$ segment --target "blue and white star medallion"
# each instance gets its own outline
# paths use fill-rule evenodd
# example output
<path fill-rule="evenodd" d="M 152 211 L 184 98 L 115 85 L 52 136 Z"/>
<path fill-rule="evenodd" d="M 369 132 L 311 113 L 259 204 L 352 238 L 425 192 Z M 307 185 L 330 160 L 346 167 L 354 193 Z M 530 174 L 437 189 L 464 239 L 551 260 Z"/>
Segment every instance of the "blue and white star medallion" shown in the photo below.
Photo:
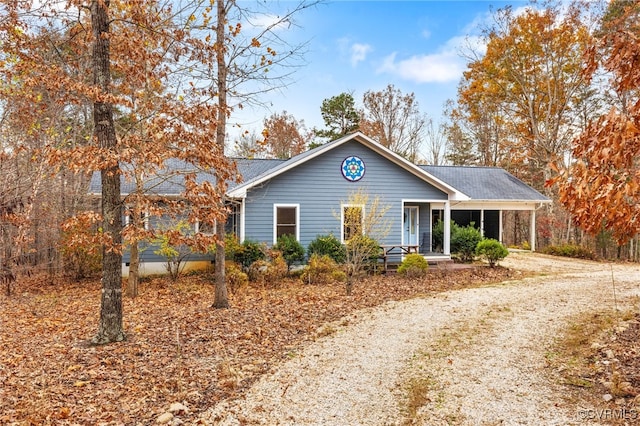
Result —
<path fill-rule="evenodd" d="M 341 169 L 343 177 L 351 182 L 355 182 L 359 180 L 364 176 L 365 172 L 365 165 L 363 161 L 358 157 L 354 156 L 350 156 L 345 159 L 342 163 Z"/>

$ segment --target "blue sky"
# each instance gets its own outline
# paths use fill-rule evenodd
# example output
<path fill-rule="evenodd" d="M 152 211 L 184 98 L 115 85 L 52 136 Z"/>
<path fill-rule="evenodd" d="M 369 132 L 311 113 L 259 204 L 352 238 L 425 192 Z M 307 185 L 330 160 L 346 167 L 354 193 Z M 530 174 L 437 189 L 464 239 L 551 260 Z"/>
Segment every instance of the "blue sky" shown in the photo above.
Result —
<path fill-rule="evenodd" d="M 246 110 L 241 114 L 248 127 L 261 130 L 262 119 L 272 113 L 286 111 L 305 123 L 308 128 L 325 127 L 319 110 L 323 100 L 344 92 L 352 92 L 357 105 L 361 105 L 363 93 L 369 90 L 380 91 L 391 83 L 405 94 L 415 93 L 421 111 L 426 113 L 437 122 L 441 119 L 444 101 L 455 98 L 457 87 L 467 62 L 460 54 L 460 49 L 467 43 L 477 42 L 482 26 L 490 21 L 490 12 L 511 4 L 515 8 L 527 5 L 525 1 L 495 1 L 491 0 L 463 1 L 380 1 L 335 0 L 301 12 L 294 18 L 298 27 L 292 27 L 281 35 L 292 44 L 308 41 L 308 49 L 304 58 L 305 64 L 298 69 L 293 76 L 294 81 L 281 91 L 268 94 L 264 99 L 270 103 L 270 110 Z M 288 6 L 286 1 L 279 6 Z"/>

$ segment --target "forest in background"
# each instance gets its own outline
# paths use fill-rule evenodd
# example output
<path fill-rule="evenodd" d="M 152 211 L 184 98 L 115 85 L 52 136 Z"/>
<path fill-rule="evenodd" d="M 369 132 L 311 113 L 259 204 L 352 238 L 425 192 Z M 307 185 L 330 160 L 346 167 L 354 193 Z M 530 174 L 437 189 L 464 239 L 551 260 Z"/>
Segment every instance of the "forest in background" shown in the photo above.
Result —
<path fill-rule="evenodd" d="M 537 214 L 540 246 L 572 243 L 589 247 L 603 257 L 638 260 L 640 156 L 640 49 L 639 6 L 635 1 L 589 2 L 535 2 L 525 11 L 508 8 L 494 11 L 494 23 L 485 29 L 486 52 L 468 51 L 468 66 L 459 85 L 458 98 L 448 103 L 446 123 L 435 123 L 421 112 L 414 97 L 389 85 L 385 90 L 365 93 L 360 105 L 349 92 L 328 98 L 319 106 L 325 123 L 324 129 L 308 129 L 287 111 L 266 117 L 261 134 L 249 133 L 230 141 L 222 118 L 251 99 L 256 87 L 278 87 L 278 77 L 272 70 L 297 58 L 301 51 L 274 48 L 281 41 L 269 37 L 269 30 L 242 27 L 249 12 L 225 1 L 225 25 L 217 25 L 219 17 L 209 2 L 161 2 L 148 0 L 134 3 L 93 1 L 51 2 L 21 9 L 12 1 L 1 1 L 0 102 L 0 216 L 0 276 L 6 283 L 23 273 L 38 271 L 54 276 L 66 272 L 83 273 L 101 269 L 98 258 L 105 244 L 114 242 L 102 229 L 103 214 L 96 200 L 86 196 L 90 175 L 125 163 L 133 166 L 111 170 L 139 182 L 153 175 L 167 158 L 183 158 L 197 169 L 214 170 L 221 181 L 235 177 L 232 156 L 286 158 L 357 129 L 416 163 L 496 166 L 504 168 L 555 201 Z M 187 211 L 190 221 L 222 222 L 224 186 L 186 186 L 183 203 L 165 203 L 171 214 Z M 114 17 L 110 31 L 111 91 L 102 91 L 94 75 L 96 54 L 88 9 L 107 2 Z M 114 146 L 108 149 L 96 142 L 95 105 L 112 105 Z M 140 192 L 127 196 L 128 216 L 139 219 L 143 212 L 166 215 Z M 125 246 L 155 237 L 136 220 L 121 228 Z M 515 218 L 505 233 L 507 244 L 523 244 L 528 218 Z M 193 241 L 188 244 L 201 249 L 216 241 Z M 223 103 L 220 91 L 223 80 L 229 93 Z M 292 15 L 307 5 L 304 1 L 291 10 Z M 249 82 L 253 89 L 241 90 Z"/>

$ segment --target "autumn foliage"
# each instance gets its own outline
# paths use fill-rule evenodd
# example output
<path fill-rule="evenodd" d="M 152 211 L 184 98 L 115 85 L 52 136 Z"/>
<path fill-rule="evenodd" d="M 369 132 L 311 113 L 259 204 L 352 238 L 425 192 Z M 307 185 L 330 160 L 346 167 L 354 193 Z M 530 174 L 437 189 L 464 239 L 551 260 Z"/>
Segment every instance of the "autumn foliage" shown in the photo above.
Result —
<path fill-rule="evenodd" d="M 85 338 L 94 330 L 97 315 L 95 305 L 100 286 L 98 281 L 60 282 L 50 286 L 42 286 L 40 277 L 21 282 L 19 295 L 10 297 L 0 294 L 3 321 L 0 335 L 0 425 L 44 425 L 151 424 L 176 401 L 184 404 L 189 410 L 178 417 L 187 424 L 197 424 L 202 413 L 223 399 L 240 396 L 262 375 L 292 356 L 305 344 L 316 338 L 324 323 L 338 320 L 357 309 L 475 283 L 500 281 L 510 274 L 509 270 L 480 268 L 430 276 L 422 280 L 405 280 L 381 277 L 355 284 L 353 296 L 346 296 L 343 283 L 307 285 L 298 280 L 280 281 L 278 286 L 242 286 L 231 297 L 233 310 L 209 310 L 214 290 L 210 278 L 203 276 L 182 277 L 174 284 L 168 279 L 148 280 L 142 283 L 139 298 L 124 298 L 126 341 L 116 345 L 88 346 Z"/>
<path fill-rule="evenodd" d="M 611 109 L 607 114 L 591 121 L 583 133 L 575 140 L 572 153 L 575 160 L 568 169 L 562 171 L 561 177 L 551 182 L 559 182 L 560 200 L 571 212 L 579 226 L 594 235 L 604 229 L 610 231 L 619 244 L 623 244 L 640 232 L 640 98 L 637 93 L 640 88 L 640 27 L 637 20 L 627 19 L 637 11 L 630 2 L 623 15 L 616 20 L 588 52 L 586 72 L 591 78 L 601 65 L 612 77 L 612 85 L 620 100 L 620 105 Z"/>

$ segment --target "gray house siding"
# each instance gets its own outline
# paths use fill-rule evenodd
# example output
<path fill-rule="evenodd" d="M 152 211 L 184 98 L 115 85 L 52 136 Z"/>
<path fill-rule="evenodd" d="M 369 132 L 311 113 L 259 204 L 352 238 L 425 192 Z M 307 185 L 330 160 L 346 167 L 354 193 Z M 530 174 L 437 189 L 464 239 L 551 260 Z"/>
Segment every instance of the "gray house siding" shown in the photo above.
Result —
<path fill-rule="evenodd" d="M 245 239 L 263 241 L 271 245 L 273 241 L 274 211 L 274 204 L 299 205 L 299 228 L 301 244 L 306 247 L 319 234 L 333 233 L 336 237 L 340 238 L 340 214 L 341 202 L 346 203 L 353 192 L 361 190 L 369 196 L 369 202 L 379 195 L 382 206 L 390 206 L 385 218 L 390 222 L 391 228 L 387 237 L 380 242 L 386 244 L 396 244 L 402 241 L 402 199 L 447 201 L 447 194 L 420 179 L 404 169 L 390 162 L 382 156 L 359 143 L 351 141 L 308 161 L 303 164 L 275 177 L 262 185 L 249 191 L 245 201 Z M 365 173 L 363 178 L 355 183 L 347 180 L 341 175 L 341 164 L 348 156 L 358 156 L 365 163 Z M 421 208 L 420 215 L 428 215 L 428 208 Z M 423 224 L 429 225 L 429 220 L 420 218 Z"/>
<path fill-rule="evenodd" d="M 143 241 L 139 243 L 139 258 L 140 262 L 158 262 L 165 263 L 167 259 L 161 255 L 154 253 L 161 248 L 160 242 L 152 241 Z M 155 216 L 152 216 L 147 219 L 147 226 L 151 229 L 169 229 L 176 225 L 176 220 L 166 216 L 159 217 Z M 185 248 L 185 253 L 189 252 L 186 256 L 184 261 L 192 261 L 213 260 L 213 255 L 206 253 L 202 253 L 190 252 Z M 127 267 L 130 262 L 130 249 L 127 247 L 123 252 L 123 262 Z"/>

